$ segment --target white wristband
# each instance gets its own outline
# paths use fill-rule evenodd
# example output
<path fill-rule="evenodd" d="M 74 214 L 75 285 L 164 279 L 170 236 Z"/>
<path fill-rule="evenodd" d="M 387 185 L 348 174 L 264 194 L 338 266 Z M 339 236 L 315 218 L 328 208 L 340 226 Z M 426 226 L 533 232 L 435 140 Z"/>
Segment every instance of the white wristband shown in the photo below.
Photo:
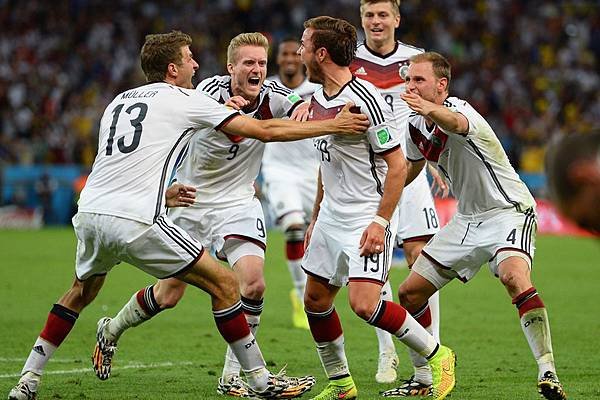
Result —
<path fill-rule="evenodd" d="M 389 221 L 382 217 L 378 215 L 375 215 L 373 222 L 378 224 L 384 228 L 387 228 L 389 225 Z"/>

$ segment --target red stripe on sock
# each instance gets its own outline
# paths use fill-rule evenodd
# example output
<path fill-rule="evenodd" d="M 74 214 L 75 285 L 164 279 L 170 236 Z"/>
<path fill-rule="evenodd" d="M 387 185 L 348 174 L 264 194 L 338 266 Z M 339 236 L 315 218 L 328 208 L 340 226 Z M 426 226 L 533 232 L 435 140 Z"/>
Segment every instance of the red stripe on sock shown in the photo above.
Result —
<path fill-rule="evenodd" d="M 308 314 L 308 320 L 311 332 L 313 337 L 316 342 L 329 342 L 335 340 L 343 334 L 342 327 L 337 313 L 334 309 L 331 314 L 325 317 L 313 317 Z"/>
<path fill-rule="evenodd" d="M 144 296 L 146 288 L 144 288 L 139 291 L 138 291 L 136 295 L 136 299 L 141 308 L 149 315 L 153 315 L 145 301 Z"/>
<path fill-rule="evenodd" d="M 431 313 L 429 306 L 428 305 L 426 309 L 425 310 L 422 314 L 422 315 L 417 318 L 415 318 L 419 324 L 425 328 L 426 328 L 430 327 L 432 322 Z"/>
<path fill-rule="evenodd" d="M 219 319 L 215 319 L 216 324 L 219 331 L 222 336 L 226 342 L 231 343 L 243 338 L 250 334 L 250 330 L 244 313 L 240 311 L 236 315 L 226 320 Z"/>
<path fill-rule="evenodd" d="M 51 312 L 48 316 L 46 323 L 41 333 L 40 332 L 40 337 L 58 347 L 62 343 L 73 327 L 74 323 L 68 320 L 64 319 L 57 315 Z"/>
<path fill-rule="evenodd" d="M 382 316 L 379 319 L 374 325 L 381 329 L 385 330 L 391 333 L 395 333 L 400 329 L 406 318 L 407 312 L 403 307 L 393 302 L 388 301 L 384 301 L 385 305 L 385 309 Z"/>
<path fill-rule="evenodd" d="M 514 298 L 512 302 L 515 304 L 520 304 L 518 307 L 519 317 L 521 317 L 526 313 L 534 309 L 544 308 L 545 306 L 539 294 L 535 294 L 535 295 L 522 303 L 522 300 L 537 290 L 533 287 L 532 287 Z"/>
<path fill-rule="evenodd" d="M 286 242 L 286 255 L 288 260 L 295 260 L 302 259 L 304 255 L 304 243 L 299 241 L 297 242 Z"/>

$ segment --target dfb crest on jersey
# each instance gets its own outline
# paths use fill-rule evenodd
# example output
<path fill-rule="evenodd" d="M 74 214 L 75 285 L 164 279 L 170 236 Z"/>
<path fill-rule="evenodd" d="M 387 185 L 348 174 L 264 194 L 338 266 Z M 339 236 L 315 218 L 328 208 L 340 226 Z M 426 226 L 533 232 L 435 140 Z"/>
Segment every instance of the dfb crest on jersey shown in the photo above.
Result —
<path fill-rule="evenodd" d="M 399 63 L 399 68 L 398 72 L 400 77 L 404 80 L 406 80 L 406 77 L 408 73 L 408 69 L 409 63 L 408 61 L 404 61 L 404 62 Z"/>

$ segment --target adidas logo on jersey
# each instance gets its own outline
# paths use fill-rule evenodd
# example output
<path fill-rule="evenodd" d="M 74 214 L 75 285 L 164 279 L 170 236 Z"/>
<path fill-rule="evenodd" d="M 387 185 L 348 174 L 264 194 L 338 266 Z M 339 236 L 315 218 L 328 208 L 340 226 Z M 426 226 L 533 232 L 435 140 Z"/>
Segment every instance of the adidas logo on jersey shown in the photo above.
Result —
<path fill-rule="evenodd" d="M 357 75 L 363 76 L 367 75 L 367 73 L 364 67 L 361 66 L 361 67 L 357 69 L 354 73 L 354 75 L 359 76 Z"/>
<path fill-rule="evenodd" d="M 38 345 L 33 347 L 33 351 L 34 351 L 39 354 L 43 356 L 46 356 L 42 345 Z"/>

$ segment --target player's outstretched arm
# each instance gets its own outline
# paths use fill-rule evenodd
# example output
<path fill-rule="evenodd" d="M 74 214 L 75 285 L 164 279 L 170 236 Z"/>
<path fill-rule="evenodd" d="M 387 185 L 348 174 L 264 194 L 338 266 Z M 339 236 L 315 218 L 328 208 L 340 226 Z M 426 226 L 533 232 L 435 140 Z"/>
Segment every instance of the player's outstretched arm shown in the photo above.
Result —
<path fill-rule="evenodd" d="M 424 99 L 416 93 L 407 92 L 401 95 L 401 97 L 412 110 L 430 119 L 445 131 L 463 135 L 469 132 L 469 124 L 467 118 L 461 113 L 450 111 L 447 107 L 428 101 Z"/>
<path fill-rule="evenodd" d="M 392 218 L 404 187 L 407 174 L 407 164 L 403 152 L 399 146 L 397 149 L 382 156 L 387 165 L 388 169 L 384 183 L 383 193 L 376 216 L 371 224 L 364 231 L 359 244 L 361 256 L 368 256 L 372 254 L 378 254 L 384 251 L 385 228 L 389 225 L 389 222 Z"/>
<path fill-rule="evenodd" d="M 348 103 L 334 119 L 317 121 L 300 122 L 280 119 L 258 120 L 244 116 L 239 116 L 230 120 L 221 130 L 227 133 L 240 136 L 258 139 L 264 142 L 281 141 L 290 141 L 332 134 L 353 135 L 364 134 L 370 124 L 367 116 L 363 114 L 356 114 L 351 112 L 352 103 Z"/>

